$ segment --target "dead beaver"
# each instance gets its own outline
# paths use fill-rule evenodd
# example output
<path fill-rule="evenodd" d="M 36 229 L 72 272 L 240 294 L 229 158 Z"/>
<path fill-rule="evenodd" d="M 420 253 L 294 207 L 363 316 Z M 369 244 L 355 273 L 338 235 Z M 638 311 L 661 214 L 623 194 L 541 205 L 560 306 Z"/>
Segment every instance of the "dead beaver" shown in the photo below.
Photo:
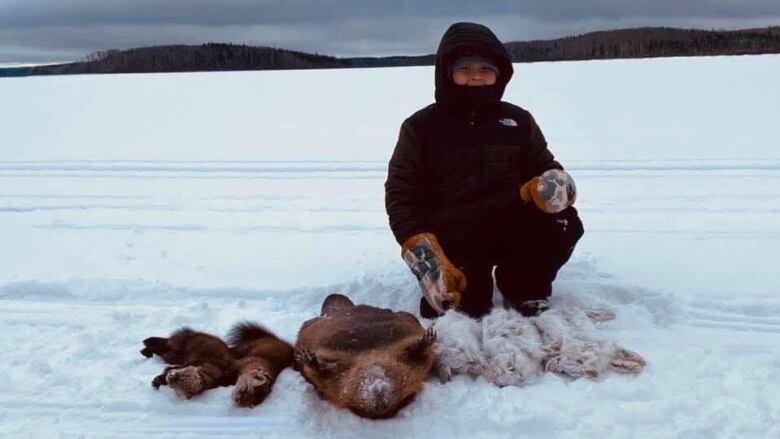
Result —
<path fill-rule="evenodd" d="M 148 358 L 157 353 L 168 365 L 162 373 L 153 379 L 152 384 L 156 389 L 163 385 L 169 385 L 181 399 L 188 399 L 212 388 L 237 384 L 232 396 L 236 405 L 244 407 L 253 407 L 263 401 L 270 392 L 275 379 L 281 371 L 292 363 L 292 346 L 258 324 L 247 322 L 234 326 L 229 335 L 229 345 L 218 337 L 188 328 L 183 328 L 176 331 L 169 337 L 150 337 L 143 341 L 145 347 L 140 353 Z"/>
<path fill-rule="evenodd" d="M 324 398 L 363 417 L 377 419 L 392 417 L 402 408 L 410 403 L 421 391 L 435 360 L 435 355 L 432 346 L 436 337 L 435 332 L 431 329 L 426 330 L 412 314 L 364 305 L 354 305 L 350 299 L 340 294 L 332 294 L 325 299 L 320 316 L 305 322 L 299 332 L 295 350 L 295 366 Z"/>

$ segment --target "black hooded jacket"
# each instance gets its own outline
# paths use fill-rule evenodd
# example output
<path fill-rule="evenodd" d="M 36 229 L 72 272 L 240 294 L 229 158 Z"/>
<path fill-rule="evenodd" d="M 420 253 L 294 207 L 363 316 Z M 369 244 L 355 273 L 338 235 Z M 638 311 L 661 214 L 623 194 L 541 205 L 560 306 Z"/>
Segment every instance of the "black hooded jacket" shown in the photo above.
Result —
<path fill-rule="evenodd" d="M 418 111 L 403 122 L 398 141 L 388 167 L 385 202 L 391 228 L 399 244 L 419 232 L 433 232 L 439 236 L 454 237 L 490 226 L 490 218 L 522 208 L 517 186 L 551 168 L 561 168 L 547 148 L 546 141 L 530 113 L 517 106 L 501 101 L 504 90 L 514 71 L 505 48 L 487 26 L 471 23 L 455 23 L 445 32 L 436 55 L 435 78 L 435 103 Z M 490 58 L 499 69 L 496 85 L 477 87 L 458 86 L 450 79 L 450 65 L 462 56 L 481 56 Z"/>

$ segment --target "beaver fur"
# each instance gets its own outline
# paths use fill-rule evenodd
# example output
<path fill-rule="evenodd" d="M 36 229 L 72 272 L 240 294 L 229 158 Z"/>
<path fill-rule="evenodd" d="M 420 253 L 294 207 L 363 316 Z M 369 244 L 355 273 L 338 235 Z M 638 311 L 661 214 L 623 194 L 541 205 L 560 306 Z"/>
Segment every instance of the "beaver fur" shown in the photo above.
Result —
<path fill-rule="evenodd" d="M 426 330 L 412 314 L 364 305 L 355 305 L 348 297 L 333 293 L 324 300 L 320 316 L 305 322 L 299 332 L 295 350 L 294 367 L 311 383 L 321 396 L 336 405 L 345 408 L 362 417 L 379 419 L 392 417 L 423 391 L 425 382 L 435 361 L 435 355 L 432 346 L 437 336 L 432 329 Z"/>

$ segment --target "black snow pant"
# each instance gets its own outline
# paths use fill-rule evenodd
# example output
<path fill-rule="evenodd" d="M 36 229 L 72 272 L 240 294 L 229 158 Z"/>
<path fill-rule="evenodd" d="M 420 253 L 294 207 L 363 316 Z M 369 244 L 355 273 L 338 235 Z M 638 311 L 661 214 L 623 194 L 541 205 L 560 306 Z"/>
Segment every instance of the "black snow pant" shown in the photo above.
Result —
<path fill-rule="evenodd" d="M 464 225 L 453 228 L 444 228 L 436 234 L 446 255 L 466 275 L 467 287 L 463 292 L 459 309 L 472 317 L 479 318 L 488 313 L 493 306 L 494 268 L 496 285 L 503 297 L 505 306 L 524 311 L 521 306 L 524 302 L 548 299 L 552 292 L 552 283 L 561 267 L 569 260 L 576 244 L 585 231 L 575 208 L 570 207 L 557 214 L 546 214 L 528 205 L 514 208 L 497 218 L 481 223 L 478 227 L 470 228 Z M 420 307 L 421 316 L 433 319 L 437 314 L 423 297 Z"/>

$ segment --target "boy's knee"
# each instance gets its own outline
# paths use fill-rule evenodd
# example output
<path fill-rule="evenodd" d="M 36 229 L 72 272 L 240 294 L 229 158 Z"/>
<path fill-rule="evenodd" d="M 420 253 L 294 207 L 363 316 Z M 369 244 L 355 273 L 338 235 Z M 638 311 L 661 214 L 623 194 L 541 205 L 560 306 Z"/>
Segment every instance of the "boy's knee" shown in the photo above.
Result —
<path fill-rule="evenodd" d="M 517 244 L 523 244 L 522 247 L 535 253 L 551 253 L 556 254 L 571 251 L 578 241 L 584 234 L 584 226 L 574 207 L 570 207 L 559 213 L 555 214 L 546 214 L 539 211 L 528 217 L 519 219 L 523 225 L 523 231 L 511 241 Z"/>
<path fill-rule="evenodd" d="M 584 226 L 576 211 L 573 207 L 570 207 L 562 212 L 560 217 L 555 219 L 556 223 L 559 228 L 559 232 L 563 238 L 563 242 L 566 248 L 570 248 L 574 246 L 584 234 Z"/>

